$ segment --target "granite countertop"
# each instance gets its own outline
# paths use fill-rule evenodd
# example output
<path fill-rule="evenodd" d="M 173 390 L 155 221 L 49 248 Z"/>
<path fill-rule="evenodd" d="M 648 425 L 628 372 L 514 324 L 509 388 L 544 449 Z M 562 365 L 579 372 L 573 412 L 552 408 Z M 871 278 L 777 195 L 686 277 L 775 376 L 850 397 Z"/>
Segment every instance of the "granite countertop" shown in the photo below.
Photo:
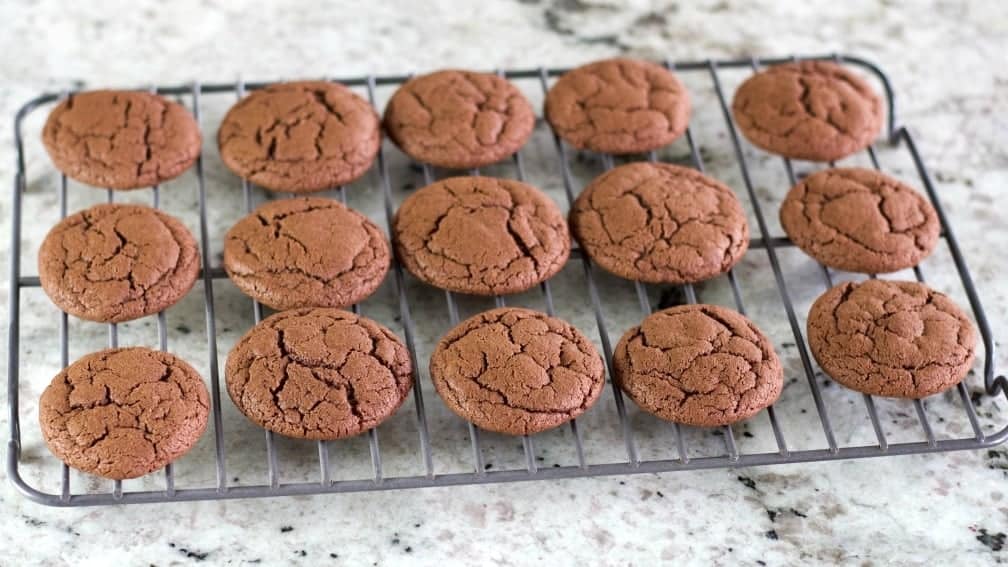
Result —
<path fill-rule="evenodd" d="M 402 1 L 355 9 L 285 1 L 266 8 L 205 0 L 164 3 L 140 0 L 119 7 L 45 2 L 24 6 L 0 3 L 5 32 L 0 39 L 0 115 L 10 118 L 19 106 L 40 92 L 69 88 L 205 82 L 411 72 L 445 67 L 502 68 L 572 65 L 617 54 L 683 60 L 760 55 L 843 52 L 867 57 L 887 69 L 898 97 L 900 122 L 910 125 L 959 237 L 996 337 L 1008 336 L 1008 284 L 1002 272 L 1008 232 L 996 206 L 1008 182 L 1008 118 L 996 109 L 1008 108 L 1008 71 L 999 63 L 1008 49 L 1008 6 L 1001 3 L 916 3 L 900 6 L 881 1 L 830 2 L 813 7 L 789 2 L 628 2 L 571 0 L 474 3 L 448 0 L 427 5 Z M 0 553 L 3 564 L 341 564 L 470 563 L 527 564 L 548 559 L 565 564 L 653 564 L 657 561 L 762 565 L 817 563 L 986 564 L 1006 560 L 1008 448 L 800 465 L 370 493 L 61 510 L 33 504 L 0 478 Z M 23 325 L 35 329 L 22 336 L 22 398 L 25 435 L 32 435 L 35 397 L 59 366 L 52 309 L 37 292 L 22 298 Z M 27 165 L 33 182 L 25 199 L 25 239 L 35 243 L 48 227 L 55 202 L 52 172 L 33 140 L 35 154 Z M 173 350 L 198 349 L 203 342 L 201 297 L 192 293 L 172 314 Z M 728 140 L 722 135 L 703 140 L 704 157 L 738 191 L 741 187 Z M 996 425 L 1008 422 L 1005 399 L 981 396 L 980 377 L 972 375 L 969 387 L 981 418 Z M 885 426 L 897 441 L 919 430 L 914 416 L 882 403 Z M 0 129 L 0 178 L 9 183 L 14 173 L 11 128 Z M 219 317 L 223 352 L 248 324 L 249 315 Z M 925 266 L 934 284 L 962 300 L 940 258 Z M 757 192 L 771 202 L 786 189 L 778 173 L 758 183 Z M 208 181 L 212 184 L 234 183 L 209 148 Z M 698 106 L 698 129 L 719 120 L 709 97 Z M 802 376 L 796 352 L 779 343 L 789 376 Z M 193 211 L 192 192 L 165 199 L 168 209 Z M 222 290 L 218 311 L 239 310 L 240 294 Z M 240 213 L 222 208 L 210 217 L 214 227 L 226 227 Z M 10 234 L 10 198 L 0 199 L 0 233 Z M 894 153 L 881 156 L 909 180 L 914 171 Z M 24 452 L 29 459 L 47 458 L 35 435 Z M 762 266 L 751 252 L 742 269 L 758 279 Z M 103 336 L 86 331 L 71 356 Z M 34 273 L 34 250 L 28 247 L 23 262 L 25 273 Z M 570 320 L 581 326 L 587 316 L 572 304 Z M 1004 374 L 1008 359 L 999 351 L 995 367 Z M 228 106 L 207 109 L 206 125 Z M 861 413 L 858 434 L 872 431 Z M 195 451 L 212 457 L 212 441 Z M 797 295 L 806 298 L 803 280 L 794 283 Z M 10 258 L 5 244 L 0 253 L 5 270 Z M 708 87 L 697 87 L 698 99 L 711 96 Z"/>

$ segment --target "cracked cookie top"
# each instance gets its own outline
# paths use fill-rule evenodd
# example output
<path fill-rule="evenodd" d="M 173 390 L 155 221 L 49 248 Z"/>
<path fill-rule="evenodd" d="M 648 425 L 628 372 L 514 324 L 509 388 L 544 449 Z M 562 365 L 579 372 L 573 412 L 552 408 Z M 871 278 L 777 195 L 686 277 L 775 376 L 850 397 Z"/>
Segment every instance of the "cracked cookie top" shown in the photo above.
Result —
<path fill-rule="evenodd" d="M 184 107 L 163 97 L 146 92 L 101 90 L 72 94 L 58 104 L 49 115 L 42 132 L 42 141 L 56 167 L 69 177 L 92 186 L 115 189 L 133 189 L 155 185 L 176 177 L 192 166 L 200 154 L 201 138 L 198 123 Z"/>
<path fill-rule="evenodd" d="M 174 355 L 141 347 L 106 349 L 84 356 L 59 373 L 44 391 L 39 402 L 39 420 L 43 436 L 52 453 L 73 468 L 111 479 L 135 478 L 159 469 L 183 455 L 194 445 L 206 428 L 209 412 L 209 394 L 200 375 L 187 363 Z"/>
<path fill-rule="evenodd" d="M 218 132 L 218 141 L 221 157 L 226 166 L 238 175 L 264 188 L 276 191 L 299 193 L 320 191 L 348 183 L 362 176 L 371 165 L 380 147 L 381 136 L 378 116 L 368 102 L 340 84 L 321 81 L 307 81 L 275 84 L 253 92 L 233 106 L 224 117 Z"/>
<path fill-rule="evenodd" d="M 599 176 L 578 196 L 570 214 L 571 230 L 588 255 L 601 267 L 624 278 L 653 283 L 684 283 L 705 280 L 727 271 L 743 256 L 749 246 L 749 232 L 745 214 L 731 189 L 714 179 L 692 169 L 668 164 L 639 162 L 620 166 Z"/>
<path fill-rule="evenodd" d="M 728 425 L 749 418 L 776 401 L 783 387 L 783 369 L 770 341 L 749 319 L 734 311 L 716 305 L 690 304 L 655 312 L 623 335 L 613 354 L 614 380 L 642 409 L 672 422 L 705 427 Z"/>
<path fill-rule="evenodd" d="M 114 204 L 99 204 L 64 219 L 49 231 L 39 250 L 38 267 L 41 286 L 56 306 L 68 313 L 83 319 L 101 322 L 123 322 L 159 312 L 174 304 L 190 290 L 198 275 L 200 257 L 194 237 L 179 220 L 158 210 L 142 205 Z"/>
<path fill-rule="evenodd" d="M 823 61 L 805 61 L 772 66 L 748 78 L 736 91 L 732 105 L 734 118 L 744 136 L 755 145 L 769 152 L 791 158 L 825 162 L 841 159 L 869 146 L 881 130 L 883 117 L 882 101 L 866 82 L 840 65 Z"/>
<path fill-rule="evenodd" d="M 526 290 L 549 278 L 561 269 L 569 256 L 570 239 L 564 218 L 554 203 L 535 187 L 513 180 L 473 176 L 444 179 L 421 189 L 407 198 L 397 211 L 393 225 L 396 249 L 404 266 L 418 278 L 434 286 L 455 292 L 482 295 L 510 294 Z"/>
<path fill-rule="evenodd" d="M 972 366 L 977 338 L 975 328 L 964 312 L 947 296 L 916 282 L 869 280 L 860 283 L 845 282 L 828 290 L 813 303 L 808 316 L 807 329 L 810 349 L 825 373 L 848 388 L 872 395 L 906 398 L 922 398 L 949 389 L 963 380 Z"/>
<path fill-rule="evenodd" d="M 855 168 L 834 168 L 812 174 L 791 189 L 781 206 L 780 219 L 782 227 L 795 244 L 822 264 L 846 271 L 870 273 L 888 273 L 915 266 L 933 251 L 939 237 L 940 225 L 934 208 L 920 193 L 895 179 L 874 170 Z"/>
<path fill-rule="evenodd" d="M 237 407 L 252 421 L 267 429 L 289 437 L 322 440 L 350 437 L 376 427 L 394 413 L 406 399 L 413 382 L 413 368 L 406 348 L 392 331 L 370 319 L 342 310 L 326 308 L 307 308 L 280 312 L 263 320 L 246 334 L 228 355 L 225 370 L 228 393 Z"/>
<path fill-rule="evenodd" d="M 484 312 L 460 323 L 439 341 L 430 360 L 431 378 L 439 394 L 451 410 L 482 429 L 513 435 L 528 435 L 558 426 L 579 416 L 597 401 L 605 383 L 603 361 L 591 342 L 574 327 L 562 320 L 528 309 L 504 307 Z"/>
<path fill-rule="evenodd" d="M 390 99 L 384 115 L 384 126 L 390 138 L 408 155 L 418 161 L 446 168 L 471 168 L 485 166 L 499 161 L 519 150 L 531 135 L 535 122 L 534 111 L 526 98 L 512 83 L 495 74 L 456 70 L 444 70 L 412 78 L 402 85 Z"/>
<path fill-rule="evenodd" d="M 236 223 L 226 234 L 224 245 L 224 266 L 231 280 L 247 295 L 276 310 L 304 307 L 345 307 L 358 302 L 371 295 L 383 281 L 390 264 L 390 249 L 380 228 L 363 215 L 334 200 L 314 197 L 303 197 L 268 202 Z"/>
<path fill-rule="evenodd" d="M 691 109 L 688 93 L 683 85 L 673 73 L 661 66 L 647 61 L 621 58 L 593 62 L 574 69 L 561 76 L 547 94 L 545 102 L 545 116 L 559 136 L 576 148 L 611 154 L 622 154 L 646 152 L 671 143 L 682 135 L 687 127 Z"/>

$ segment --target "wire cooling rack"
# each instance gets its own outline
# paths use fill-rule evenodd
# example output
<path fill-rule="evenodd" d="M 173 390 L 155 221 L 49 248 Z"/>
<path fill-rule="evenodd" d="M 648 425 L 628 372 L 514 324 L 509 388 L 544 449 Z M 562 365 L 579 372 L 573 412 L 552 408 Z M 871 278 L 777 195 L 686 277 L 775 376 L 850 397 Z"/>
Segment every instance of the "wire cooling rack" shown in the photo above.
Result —
<path fill-rule="evenodd" d="M 613 338 L 656 308 L 678 302 L 721 302 L 751 316 L 772 335 L 786 365 L 786 392 L 773 407 L 743 424 L 711 430 L 666 424 L 626 403 L 620 391 L 609 383 L 603 402 L 565 428 L 519 439 L 483 432 L 448 413 L 430 387 L 423 352 L 468 310 L 489 308 L 479 300 L 425 288 L 394 262 L 386 293 L 353 310 L 375 311 L 397 322 L 419 374 L 412 398 L 391 421 L 357 439 L 318 443 L 285 439 L 254 428 L 231 408 L 221 383 L 222 341 L 232 340 L 264 315 L 256 302 L 236 330 L 217 325 L 249 301 L 230 288 L 215 249 L 229 223 L 221 223 L 211 200 L 219 199 L 224 209 L 251 211 L 261 190 L 227 176 L 208 182 L 206 155 L 171 191 L 193 191 L 202 255 L 203 330 L 169 325 L 164 311 L 152 319 L 160 349 L 201 332 L 206 339 L 194 364 L 203 367 L 212 397 L 212 418 L 200 446 L 174 465 L 135 481 L 107 481 L 72 471 L 48 454 L 38 434 L 36 400 L 21 400 L 21 392 L 38 392 L 49 380 L 21 362 L 34 345 L 22 345 L 22 333 L 43 331 L 54 326 L 37 305 L 23 311 L 24 295 L 38 292 L 39 277 L 22 274 L 24 204 L 55 182 L 60 218 L 68 213 L 68 179 L 53 174 L 31 178 L 26 162 L 25 120 L 36 110 L 52 104 L 65 94 L 44 94 L 22 106 L 15 118 L 17 168 L 13 186 L 8 385 L 10 420 L 7 471 L 12 483 L 29 498 L 46 505 L 73 506 L 314 494 L 795 463 L 992 447 L 1008 439 L 1008 426 L 977 410 L 1008 386 L 1005 377 L 994 375 L 994 339 L 958 244 L 910 132 L 896 122 L 892 87 L 884 72 L 868 61 L 848 55 L 665 63 L 691 83 L 695 109 L 708 109 L 720 131 L 706 147 L 697 141 L 696 123 L 675 146 L 634 159 L 681 161 L 703 171 L 709 167 L 739 193 L 756 230 L 746 260 L 712 283 L 666 288 L 619 280 L 597 270 L 576 246 L 566 269 L 533 293 L 493 299 L 493 305 L 526 304 L 574 321 L 599 344 L 610 369 Z M 965 294 L 982 337 L 982 378 L 973 375 L 953 391 L 916 401 L 878 399 L 839 388 L 818 372 L 802 334 L 806 306 L 839 275 L 798 253 L 788 238 L 775 234 L 776 203 L 765 195 L 765 170 L 776 169 L 775 192 L 786 191 L 808 166 L 760 153 L 741 140 L 731 117 L 724 74 L 746 75 L 764 66 L 799 59 L 832 59 L 872 75 L 885 93 L 888 113 L 886 148 L 869 147 L 858 159 L 879 170 L 881 152 L 902 153 L 939 214 L 948 260 L 935 271 Z M 568 207 L 586 180 L 615 165 L 614 157 L 571 150 L 539 119 L 535 141 L 507 161 L 482 172 L 527 180 L 530 161 L 536 160 L 544 173 L 529 182 L 552 191 Z M 364 190 L 336 188 L 329 194 L 346 202 L 349 195 L 390 224 L 397 202 L 411 187 L 432 182 L 438 173 L 429 165 L 409 163 L 386 142 Z M 202 116 L 211 96 L 228 104 L 267 83 L 238 83 L 151 87 L 186 104 L 207 133 L 217 129 Z M 542 68 L 499 72 L 539 100 L 562 69 Z M 393 89 L 410 76 L 369 76 L 338 80 L 376 102 L 379 89 Z M 69 363 L 71 333 L 89 328 L 58 313 L 59 369 Z M 107 326 L 107 345 L 119 345 L 120 326 Z M 147 202 L 160 206 L 164 192 L 153 186 Z M 414 183 L 394 184 L 393 169 Z M 28 369 L 36 374 L 31 383 L 19 381 Z M 924 282 L 924 268 L 917 267 L 911 276 Z M 109 202 L 124 194 L 107 191 Z"/>

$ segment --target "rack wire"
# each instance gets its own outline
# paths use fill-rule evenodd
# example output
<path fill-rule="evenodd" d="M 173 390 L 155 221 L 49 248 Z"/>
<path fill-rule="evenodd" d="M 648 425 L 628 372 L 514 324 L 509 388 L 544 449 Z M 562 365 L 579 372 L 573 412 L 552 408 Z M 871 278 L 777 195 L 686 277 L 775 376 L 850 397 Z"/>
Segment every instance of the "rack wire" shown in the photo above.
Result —
<path fill-rule="evenodd" d="M 693 457 L 686 433 L 692 428 L 675 424 L 655 435 L 675 449 L 675 458 L 642 458 L 632 414 L 619 389 L 609 384 L 621 441 L 620 459 L 593 460 L 579 420 L 572 420 L 562 438 L 574 446 L 572 463 L 541 468 L 537 436 L 521 437 L 522 466 L 493 471 L 485 460 L 485 443 L 478 428 L 466 423 L 472 470 L 464 472 L 437 470 L 427 408 L 421 383 L 413 389 L 416 470 L 408 474 L 384 475 L 378 427 L 366 433 L 371 474 L 335 480 L 329 442 L 317 441 L 318 481 L 283 482 L 277 441 L 271 432 L 265 432 L 267 483 L 241 486 L 229 481 L 226 457 L 214 282 L 227 276 L 213 261 L 203 156 L 195 164 L 195 189 L 198 206 L 207 358 L 212 406 L 213 461 L 213 486 L 177 486 L 172 465 L 164 468 L 163 489 L 124 491 L 120 480 L 76 493 L 71 488 L 71 469 L 62 464 L 57 492 L 33 486 L 23 473 L 33 464 L 22 457 L 20 379 L 22 289 L 39 287 L 39 277 L 21 275 L 23 202 L 29 185 L 22 128 L 27 115 L 67 94 L 49 93 L 30 100 L 15 116 L 16 175 L 13 183 L 8 370 L 8 398 L 10 425 L 7 460 L 8 477 L 27 498 L 55 507 L 238 498 L 362 491 L 751 466 L 989 448 L 1008 440 L 1008 425 L 987 423 L 979 417 L 965 383 L 955 389 L 969 435 L 938 438 L 928 416 L 926 401 L 910 401 L 920 428 L 920 440 L 890 442 L 873 396 L 861 396 L 875 440 L 873 444 L 843 444 L 849 434 L 838 434 L 808 349 L 779 252 L 794 245 L 785 237 L 772 234 L 762 207 L 745 148 L 733 122 L 720 72 L 727 69 L 757 71 L 759 67 L 800 59 L 828 59 L 860 68 L 877 77 L 886 95 L 888 143 L 906 150 L 942 225 L 942 236 L 982 337 L 984 396 L 1008 395 L 1008 380 L 994 373 L 994 338 L 958 243 L 909 129 L 897 125 L 892 87 L 886 74 L 874 64 L 854 56 L 836 55 L 665 63 L 670 70 L 706 77 L 713 88 L 758 232 L 750 242 L 750 254 L 765 254 L 812 400 L 823 444 L 815 448 L 793 449 L 785 436 L 782 416 L 792 409 L 779 402 L 766 411 L 775 450 L 747 451 L 740 449 L 734 425 L 715 430 L 724 443 L 722 451 Z M 575 246 L 571 261 L 579 263 L 607 369 L 612 369 L 612 337 L 598 275 L 589 258 Z M 423 336 L 407 293 L 408 277 L 396 259 L 391 269 L 402 332 L 415 368 L 422 369 L 427 361 L 418 360 L 418 336 Z M 269 84 L 234 82 L 149 88 L 153 92 L 185 99 L 198 122 L 201 118 L 201 96 L 230 93 L 240 98 L 248 91 Z M 554 133 L 551 137 L 556 170 L 569 206 L 580 189 L 571 166 L 571 149 Z M 384 145 L 377 156 L 377 177 L 386 222 L 391 226 L 395 207 L 388 157 Z M 541 68 L 497 72 L 512 81 L 534 84 L 545 94 L 552 79 L 566 70 Z M 374 106 L 377 87 L 401 85 L 410 75 L 355 77 L 338 82 L 364 90 Z M 746 315 L 742 279 L 733 269 L 725 275 L 734 309 Z M 64 312 L 58 322 L 61 366 L 69 364 L 69 323 Z M 685 134 L 691 165 L 702 172 L 707 168 L 691 128 Z M 653 311 L 648 285 L 632 282 L 642 318 Z M 445 291 L 445 306 L 451 326 L 460 320 L 459 297 Z M 169 332 L 163 311 L 156 316 L 158 347 L 165 351 L 169 346 Z M 547 314 L 555 314 L 555 299 L 550 280 L 539 286 Z M 514 178 L 526 180 L 524 149 L 511 157 Z M 67 179 L 63 175 L 57 188 L 60 218 L 67 215 Z M 252 186 L 241 180 L 241 194 L 245 212 L 253 209 Z M 686 302 L 699 302 L 698 288 L 688 284 L 680 287 Z M 613 156 L 594 156 L 600 172 L 615 165 Z M 781 163 L 791 184 L 798 179 L 792 162 L 785 158 Z M 419 166 L 426 184 L 435 180 L 435 170 L 425 163 Z M 108 346 L 118 345 L 118 326 L 108 325 Z M 872 167 L 882 170 L 875 146 L 866 149 Z M 819 266 L 824 285 L 832 286 L 834 274 L 826 266 Z M 252 301 L 253 321 L 263 318 L 262 305 Z M 159 187 L 151 187 L 151 206 L 160 206 Z M 340 186 L 333 195 L 346 203 L 346 191 Z M 504 306 L 511 298 L 494 297 L 494 306 Z M 921 267 L 912 270 L 918 281 L 926 281 Z M 652 151 L 644 158 L 656 162 L 660 153 Z M 107 199 L 112 202 L 117 194 L 109 189 Z"/>

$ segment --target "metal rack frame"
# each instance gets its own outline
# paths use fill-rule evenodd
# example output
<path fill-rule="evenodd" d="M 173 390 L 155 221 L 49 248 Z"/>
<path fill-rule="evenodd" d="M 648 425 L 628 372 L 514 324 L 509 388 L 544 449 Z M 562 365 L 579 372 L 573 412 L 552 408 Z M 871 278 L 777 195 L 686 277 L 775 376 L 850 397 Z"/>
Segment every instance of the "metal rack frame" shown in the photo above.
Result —
<path fill-rule="evenodd" d="M 19 399 L 21 289 L 40 286 L 38 277 L 21 275 L 22 198 L 27 186 L 22 125 L 27 114 L 64 96 L 58 93 L 44 94 L 26 103 L 15 116 L 16 175 L 13 183 L 8 362 L 8 405 L 11 418 L 6 470 L 13 484 L 29 499 L 51 506 L 77 506 L 221 499 L 378 490 L 750 466 L 989 448 L 1008 440 L 1008 426 L 986 435 L 963 383 L 957 389 L 972 436 L 948 439 L 936 439 L 921 400 L 913 402 L 923 438 L 919 441 L 891 443 L 886 438 L 872 396 L 862 397 L 877 440 L 873 445 L 842 446 L 837 440 L 776 251 L 794 245 L 785 237 L 770 235 L 719 75 L 719 69 L 751 68 L 801 59 L 827 59 L 860 67 L 876 76 L 884 88 L 888 112 L 887 134 L 891 145 L 904 145 L 912 158 L 924 190 L 937 211 L 945 241 L 971 307 L 984 344 L 983 377 L 987 395 L 1008 394 L 1008 380 L 994 373 L 994 338 L 957 241 L 908 128 L 897 125 L 893 93 L 888 77 L 879 67 L 861 58 L 835 54 L 811 57 L 771 58 L 665 63 L 671 70 L 707 74 L 717 95 L 746 192 L 757 221 L 758 234 L 750 242 L 751 253 L 766 253 L 808 383 L 826 446 L 820 449 L 790 450 L 773 406 L 767 409 L 777 451 L 757 453 L 739 452 L 732 427 L 723 427 L 724 454 L 690 458 L 681 426 L 671 425 L 678 459 L 643 460 L 640 456 L 621 391 L 610 385 L 625 446 L 625 460 L 595 463 L 586 459 L 582 434 L 576 421 L 569 423 L 577 461 L 575 465 L 539 468 L 533 437 L 522 437 L 525 468 L 485 471 L 479 430 L 469 423 L 472 472 L 439 474 L 435 470 L 422 389 L 413 388 L 420 471 L 412 476 L 384 476 L 377 427 L 368 433 L 372 475 L 368 478 L 332 480 L 327 441 L 318 443 L 319 479 L 315 482 L 281 483 L 273 433 L 265 433 L 269 475 L 267 485 L 229 486 L 225 457 L 213 285 L 216 279 L 227 278 L 222 268 L 211 266 L 206 191 L 202 157 L 195 164 L 199 210 L 207 346 L 212 407 L 211 431 L 216 459 L 216 486 L 194 488 L 176 487 L 171 464 L 164 469 L 164 490 L 124 492 L 121 481 L 112 482 L 109 492 L 71 494 L 68 467 L 63 464 L 60 493 L 48 493 L 31 486 L 22 475 Z M 238 82 L 151 88 L 152 92 L 189 98 L 195 119 L 200 121 L 201 94 L 233 92 L 240 98 L 247 89 L 261 88 L 267 84 Z M 581 262 L 607 368 L 611 370 L 612 345 L 590 259 L 575 248 L 571 261 Z M 397 260 L 392 269 L 407 347 L 416 367 L 416 327 L 405 288 L 405 273 Z M 553 133 L 554 148 L 568 204 L 574 201 L 577 192 L 568 157 L 569 148 Z M 366 89 L 373 105 L 377 85 L 398 85 L 408 79 L 409 75 L 342 79 L 337 82 Z M 376 157 L 386 218 L 391 226 L 394 204 L 384 147 Z M 566 70 L 541 68 L 499 72 L 508 79 L 537 81 L 545 93 L 550 79 Z M 68 320 L 64 312 L 58 325 L 62 366 L 68 365 Z M 731 270 L 726 275 L 737 310 L 746 313 L 739 281 Z M 689 128 L 685 134 L 694 168 L 704 171 L 704 164 Z M 643 316 L 652 312 L 645 284 L 634 282 Z M 156 315 L 160 349 L 168 349 L 168 333 L 163 312 Z M 460 319 L 454 295 L 446 291 L 446 304 L 452 325 Z M 541 285 L 547 312 L 553 314 L 553 294 L 548 280 Z M 58 189 L 61 217 L 67 214 L 65 175 Z M 520 151 L 512 157 L 517 179 L 526 177 Z M 249 183 L 241 182 L 245 209 L 252 210 L 252 200 Z M 108 345 L 119 344 L 116 324 L 108 325 Z M 697 302 L 697 293 L 690 284 L 682 288 L 688 302 Z M 796 177 L 790 161 L 784 158 L 783 165 L 792 184 Z M 425 164 L 421 167 L 426 182 L 434 181 L 433 168 Z M 833 285 L 830 269 L 820 267 L 825 285 Z M 263 317 L 261 305 L 252 303 L 256 323 Z M 872 164 L 880 170 L 874 147 L 867 149 Z M 152 206 L 159 206 L 159 188 L 152 187 Z M 613 167 L 612 156 L 600 156 L 605 169 Z M 913 269 L 918 281 L 925 281 L 920 267 Z M 336 195 L 346 201 L 342 187 Z M 494 303 L 504 305 L 504 298 L 497 297 Z M 652 151 L 648 159 L 658 159 Z"/>

